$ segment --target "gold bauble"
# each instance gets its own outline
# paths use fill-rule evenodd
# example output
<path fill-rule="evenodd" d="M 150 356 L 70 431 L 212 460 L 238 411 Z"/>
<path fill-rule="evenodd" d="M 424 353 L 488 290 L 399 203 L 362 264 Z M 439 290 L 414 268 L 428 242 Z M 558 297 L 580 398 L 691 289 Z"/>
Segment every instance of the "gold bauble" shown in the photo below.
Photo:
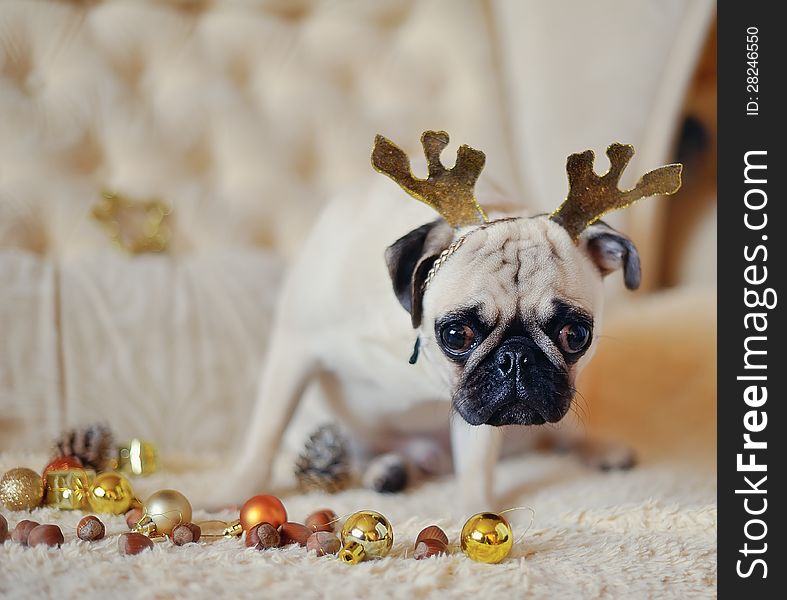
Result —
<path fill-rule="evenodd" d="M 391 524 L 384 516 L 377 512 L 369 510 L 364 510 L 352 514 L 345 523 L 341 531 L 342 548 L 339 554 L 340 559 L 344 562 L 350 564 L 355 564 L 364 560 L 383 557 L 388 554 L 393 544 L 394 534 Z"/>
<path fill-rule="evenodd" d="M 0 480 L 0 502 L 9 510 L 17 511 L 30 510 L 40 505 L 44 494 L 44 485 L 40 474 L 28 468 L 19 467 L 7 471 Z"/>
<path fill-rule="evenodd" d="M 149 475 L 156 472 L 158 468 L 158 449 L 153 443 L 135 438 L 124 444 L 118 447 L 118 456 L 117 460 L 118 470 L 134 475 Z"/>
<path fill-rule="evenodd" d="M 510 525 L 506 519 L 499 514 L 484 512 L 472 516 L 464 525 L 461 534 L 461 547 L 465 554 L 470 558 L 476 561 L 486 563 L 497 563 L 503 560 L 511 551 L 513 544 L 513 533 Z"/>
<path fill-rule="evenodd" d="M 130 484 L 124 475 L 116 472 L 106 472 L 97 476 L 90 487 L 88 497 L 88 502 L 92 512 L 119 515 L 128 511 L 134 499 L 134 495 Z"/>
<path fill-rule="evenodd" d="M 173 528 L 178 524 L 191 522 L 192 516 L 192 506 L 186 497 L 178 491 L 169 489 L 155 492 L 143 503 L 144 515 L 134 529 L 152 537 L 163 535 L 171 535 Z"/>

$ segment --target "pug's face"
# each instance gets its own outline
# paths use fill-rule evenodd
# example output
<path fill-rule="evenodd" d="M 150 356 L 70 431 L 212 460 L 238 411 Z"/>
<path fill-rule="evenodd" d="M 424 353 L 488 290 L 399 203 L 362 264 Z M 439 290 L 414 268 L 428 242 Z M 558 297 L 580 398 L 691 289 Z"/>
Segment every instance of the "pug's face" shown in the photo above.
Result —
<path fill-rule="evenodd" d="M 622 267 L 628 288 L 636 288 L 639 282 L 639 259 L 631 241 L 602 223 L 589 227 L 576 244 L 561 226 L 543 216 L 528 218 L 508 218 L 455 232 L 440 220 L 424 226 L 399 239 L 386 253 L 394 288 L 418 332 L 421 352 L 445 377 L 451 391 L 453 407 L 470 425 L 540 424 L 558 422 L 569 410 L 574 394 L 575 377 L 591 356 L 601 317 L 603 276 Z M 450 253 L 443 261 L 439 255 L 448 247 Z"/>

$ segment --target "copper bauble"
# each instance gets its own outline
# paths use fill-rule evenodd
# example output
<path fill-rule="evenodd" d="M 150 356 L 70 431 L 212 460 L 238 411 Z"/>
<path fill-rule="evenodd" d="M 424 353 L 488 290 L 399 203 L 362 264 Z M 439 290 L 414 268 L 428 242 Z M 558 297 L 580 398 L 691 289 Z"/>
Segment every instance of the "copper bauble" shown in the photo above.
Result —
<path fill-rule="evenodd" d="M 257 524 L 265 522 L 277 528 L 287 521 L 287 513 L 285 508 L 281 501 L 276 497 L 271 495 L 257 495 L 247 500 L 241 509 L 240 514 L 240 520 L 243 530 L 247 532 Z"/>

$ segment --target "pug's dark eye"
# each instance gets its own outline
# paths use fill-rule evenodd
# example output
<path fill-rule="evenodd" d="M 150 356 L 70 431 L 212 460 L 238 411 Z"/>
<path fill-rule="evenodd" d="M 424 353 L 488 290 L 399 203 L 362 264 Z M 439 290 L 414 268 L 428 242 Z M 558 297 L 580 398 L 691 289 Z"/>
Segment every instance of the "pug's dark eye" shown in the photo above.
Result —
<path fill-rule="evenodd" d="M 574 354 L 580 352 L 586 347 L 590 339 L 590 330 L 587 326 L 577 323 L 564 325 L 560 331 L 558 337 L 558 341 L 561 348 L 565 353 Z"/>
<path fill-rule="evenodd" d="M 475 333 L 469 325 L 458 322 L 452 322 L 443 327 L 441 334 L 441 340 L 445 348 L 454 353 L 459 354 L 467 352 L 474 346 L 475 340 Z"/>

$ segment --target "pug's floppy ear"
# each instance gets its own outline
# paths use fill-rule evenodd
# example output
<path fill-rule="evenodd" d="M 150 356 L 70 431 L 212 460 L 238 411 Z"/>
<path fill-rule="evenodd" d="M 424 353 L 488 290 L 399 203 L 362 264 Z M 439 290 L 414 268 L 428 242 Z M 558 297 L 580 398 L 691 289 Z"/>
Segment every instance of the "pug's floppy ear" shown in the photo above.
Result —
<path fill-rule="evenodd" d="M 630 239 L 612 228 L 602 221 L 598 221 L 581 232 L 580 243 L 584 245 L 588 254 L 604 276 L 621 268 L 623 269 L 624 282 L 627 289 L 634 290 L 639 287 L 641 278 L 640 259 L 636 248 Z"/>
<path fill-rule="evenodd" d="M 455 230 L 443 219 L 437 219 L 406 234 L 386 249 L 385 256 L 394 291 L 401 305 L 410 313 L 413 329 L 421 325 L 423 288 L 426 277 L 434 262 L 453 240 Z"/>

